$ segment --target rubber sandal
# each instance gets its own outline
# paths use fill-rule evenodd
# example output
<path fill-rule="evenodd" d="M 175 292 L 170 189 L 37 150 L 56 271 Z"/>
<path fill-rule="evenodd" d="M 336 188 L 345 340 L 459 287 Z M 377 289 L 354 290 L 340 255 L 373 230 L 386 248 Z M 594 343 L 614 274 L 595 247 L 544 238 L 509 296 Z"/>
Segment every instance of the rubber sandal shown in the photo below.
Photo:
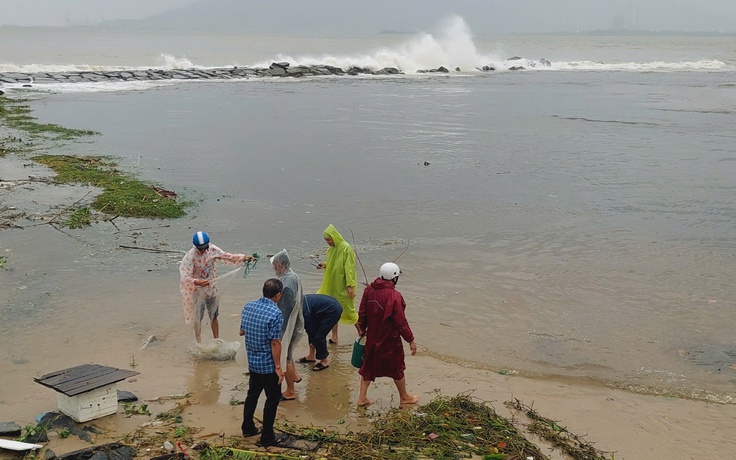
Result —
<path fill-rule="evenodd" d="M 260 440 L 256 442 L 256 445 L 260 447 L 279 446 L 288 447 L 293 441 L 291 437 L 287 435 L 281 435 L 270 441 L 265 443 Z"/>
<path fill-rule="evenodd" d="M 313 363 L 317 361 L 315 360 L 307 359 L 306 357 L 302 357 L 297 360 L 298 363 L 303 363 L 301 364 L 308 363 Z"/>
<path fill-rule="evenodd" d="M 282 395 L 281 394 L 280 401 L 291 401 L 296 399 L 296 396 L 289 398 Z"/>
<path fill-rule="evenodd" d="M 255 429 L 257 430 L 250 432 L 243 432 L 243 437 L 250 437 L 255 436 L 262 433 L 262 429 L 258 428 Z"/>
<path fill-rule="evenodd" d="M 321 363 L 317 363 L 312 369 L 312 370 L 317 371 L 321 371 L 325 369 L 329 368 L 329 365 L 325 365 Z"/>

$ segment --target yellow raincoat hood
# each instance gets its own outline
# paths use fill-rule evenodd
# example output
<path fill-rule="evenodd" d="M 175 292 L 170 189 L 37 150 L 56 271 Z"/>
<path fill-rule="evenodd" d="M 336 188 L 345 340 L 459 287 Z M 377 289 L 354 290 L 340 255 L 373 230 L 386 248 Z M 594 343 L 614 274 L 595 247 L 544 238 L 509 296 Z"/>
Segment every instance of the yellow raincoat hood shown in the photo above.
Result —
<path fill-rule="evenodd" d="M 325 261 L 326 267 L 321 287 L 316 293 L 332 296 L 344 307 L 340 322 L 344 324 L 355 324 L 358 318 L 353 299 L 348 296 L 347 286 L 357 287 L 356 266 L 356 256 L 353 249 L 331 223 L 324 231 L 324 237 L 330 237 L 336 245 L 328 248 Z"/>

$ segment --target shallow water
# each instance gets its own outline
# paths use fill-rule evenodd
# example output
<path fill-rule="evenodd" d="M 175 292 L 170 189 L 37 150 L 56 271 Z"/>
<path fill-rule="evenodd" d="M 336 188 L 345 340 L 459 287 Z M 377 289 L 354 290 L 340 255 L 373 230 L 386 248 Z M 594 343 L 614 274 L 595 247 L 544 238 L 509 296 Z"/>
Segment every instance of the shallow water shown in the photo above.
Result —
<path fill-rule="evenodd" d="M 118 339 L 129 342 L 131 330 L 142 338 L 161 331 L 178 336 L 169 358 L 186 364 L 177 282 L 177 254 L 159 255 L 120 249 L 119 244 L 186 251 L 193 230 L 206 229 L 224 250 L 265 254 L 288 248 L 309 293 L 317 289 L 320 279 L 309 258 L 323 254 L 322 229 L 332 222 L 355 244 L 370 281 L 381 263 L 399 256 L 403 274 L 399 287 L 407 299 L 409 319 L 425 352 L 480 368 L 539 376 L 591 379 L 637 391 L 731 402 L 736 394 L 735 348 L 732 329 L 736 243 L 733 173 L 736 155 L 732 130 L 736 100 L 733 51 L 719 39 L 509 37 L 476 39 L 476 58 L 517 55 L 566 61 L 552 70 L 450 75 L 179 83 L 103 92 L 86 86 L 43 93 L 33 107 L 40 121 L 99 131 L 102 135 L 54 148 L 53 152 L 117 156 L 123 168 L 197 202 L 196 212 L 175 222 L 127 221 L 119 230 L 106 223 L 66 235 L 46 227 L 2 232 L 2 245 L 10 259 L 1 296 L 6 366 L 33 366 L 39 375 L 63 364 L 76 365 L 89 339 L 110 344 L 95 351 L 102 357 L 131 348 L 112 339 L 121 324 L 128 331 Z M 418 54 L 396 45 L 397 37 L 283 40 L 240 56 L 247 65 L 273 55 L 270 45 L 296 55 L 318 45 L 333 58 L 350 56 L 361 63 L 387 54 L 355 54 L 360 45 L 388 46 L 393 58 L 416 61 Z M 266 266 L 247 278 L 224 280 L 225 308 L 234 325 L 243 302 L 258 296 L 261 281 L 270 275 Z M 83 52 L 88 64 L 146 66 L 156 55 L 134 41 L 122 47 L 114 63 L 90 48 Z M 39 334 L 47 347 L 69 343 L 74 355 L 44 363 L 32 354 Z M 205 60 L 189 55 L 196 65 L 224 65 L 230 48 L 218 48 Z M 83 58 L 46 59 L 42 48 L 31 47 L 41 63 L 80 66 Z M 173 37 L 149 37 L 163 54 Z M 197 40 L 176 37 L 183 50 Z"/>

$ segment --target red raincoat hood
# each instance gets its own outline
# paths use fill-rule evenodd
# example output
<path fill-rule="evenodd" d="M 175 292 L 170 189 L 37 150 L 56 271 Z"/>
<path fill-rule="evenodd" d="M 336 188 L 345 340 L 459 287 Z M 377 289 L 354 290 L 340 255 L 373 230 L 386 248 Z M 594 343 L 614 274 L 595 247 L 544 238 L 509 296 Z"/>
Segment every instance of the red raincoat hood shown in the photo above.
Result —
<path fill-rule="evenodd" d="M 386 280 L 380 277 L 378 277 L 372 282 L 370 286 L 375 289 L 395 289 L 395 287 L 394 283 L 390 280 Z"/>

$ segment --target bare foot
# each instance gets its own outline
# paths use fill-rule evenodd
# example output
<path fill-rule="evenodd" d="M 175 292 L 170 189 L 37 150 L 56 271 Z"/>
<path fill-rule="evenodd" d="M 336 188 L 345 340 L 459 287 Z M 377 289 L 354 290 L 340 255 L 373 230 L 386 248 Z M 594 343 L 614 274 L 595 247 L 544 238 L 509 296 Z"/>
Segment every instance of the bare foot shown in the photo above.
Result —
<path fill-rule="evenodd" d="M 400 404 L 414 404 L 418 402 L 420 398 L 420 396 L 416 395 L 411 395 L 411 394 L 407 396 L 409 397 L 400 400 Z"/>
<path fill-rule="evenodd" d="M 374 403 L 374 401 L 369 399 L 361 400 L 359 399 L 357 403 L 358 406 L 361 407 L 366 407 Z"/>

